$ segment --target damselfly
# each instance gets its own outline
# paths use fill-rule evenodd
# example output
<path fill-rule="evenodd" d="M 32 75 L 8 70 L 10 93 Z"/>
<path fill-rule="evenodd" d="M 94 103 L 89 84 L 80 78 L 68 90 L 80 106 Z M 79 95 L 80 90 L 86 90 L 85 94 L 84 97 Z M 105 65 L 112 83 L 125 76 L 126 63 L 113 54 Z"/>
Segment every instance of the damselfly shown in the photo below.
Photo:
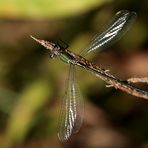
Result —
<path fill-rule="evenodd" d="M 126 10 L 122 10 L 115 14 L 115 15 L 110 23 L 106 29 L 102 34 L 97 34 L 92 40 L 89 46 L 86 48 L 78 55 L 72 52 L 67 49 L 61 47 L 57 44 L 43 40 L 37 39 L 35 37 L 31 36 L 32 38 L 43 46 L 47 49 L 51 58 L 57 57 L 58 56 L 63 61 L 70 65 L 68 79 L 68 84 L 65 96 L 62 103 L 61 108 L 59 120 L 58 136 L 61 141 L 67 141 L 71 136 L 73 134 L 79 131 L 83 121 L 83 116 L 84 110 L 83 101 L 79 90 L 75 80 L 75 67 L 76 65 L 87 70 L 87 71 L 91 72 L 103 80 L 108 84 L 114 87 L 124 91 L 130 94 L 137 96 L 141 95 L 144 99 L 148 97 L 148 93 L 133 86 L 121 80 L 116 79 L 115 77 L 110 74 L 105 70 L 97 66 L 83 57 L 86 53 L 97 50 L 102 49 L 102 47 L 105 47 L 116 41 L 127 31 L 134 21 L 136 17 L 136 13 L 134 12 L 130 12 Z"/>

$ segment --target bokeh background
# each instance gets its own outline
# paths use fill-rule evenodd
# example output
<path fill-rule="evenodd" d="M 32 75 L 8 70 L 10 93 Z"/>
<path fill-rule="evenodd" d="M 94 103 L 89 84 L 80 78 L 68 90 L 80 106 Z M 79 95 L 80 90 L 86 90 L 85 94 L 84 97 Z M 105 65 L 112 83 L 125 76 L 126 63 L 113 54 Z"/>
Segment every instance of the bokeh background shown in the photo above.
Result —
<path fill-rule="evenodd" d="M 130 30 L 120 41 L 98 53 L 90 53 L 87 58 L 103 68 L 110 70 L 112 74 L 121 79 L 125 79 L 136 76 L 139 77 L 148 77 L 148 0 L 137 1 L 133 0 L 75 0 L 71 1 L 65 0 L 35 0 L 31 1 L 23 0 L 1 0 L 0 3 L 0 148 L 51 148 L 71 148 L 75 147 L 92 148 L 148 148 L 148 101 L 143 99 L 132 96 L 113 88 L 106 88 L 105 83 L 101 80 L 83 69 L 77 68 L 77 81 L 84 96 L 85 108 L 84 122 L 79 133 L 75 135 L 67 142 L 63 144 L 59 142 L 57 135 L 58 111 L 60 106 L 59 101 L 64 94 L 68 71 L 68 65 L 62 62 L 58 59 L 50 60 L 46 50 L 31 39 L 29 35 L 33 35 L 37 38 L 51 40 L 61 40 L 65 42 L 69 45 L 69 50 L 78 53 L 87 46 L 90 40 L 95 33 L 102 31 L 105 26 L 116 12 L 123 9 L 131 10 L 137 12 L 138 17 Z M 137 84 L 137 86 L 148 91 L 148 85 L 144 84 Z"/>

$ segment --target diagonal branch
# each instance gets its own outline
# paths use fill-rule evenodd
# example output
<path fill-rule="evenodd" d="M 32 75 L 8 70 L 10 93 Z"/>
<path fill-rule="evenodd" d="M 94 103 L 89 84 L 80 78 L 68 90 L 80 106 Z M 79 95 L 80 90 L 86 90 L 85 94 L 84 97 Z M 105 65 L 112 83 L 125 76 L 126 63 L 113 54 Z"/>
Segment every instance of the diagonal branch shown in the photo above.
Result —
<path fill-rule="evenodd" d="M 133 78 L 129 78 L 127 81 L 131 83 L 148 83 L 148 77 L 141 78 L 135 77 Z"/>

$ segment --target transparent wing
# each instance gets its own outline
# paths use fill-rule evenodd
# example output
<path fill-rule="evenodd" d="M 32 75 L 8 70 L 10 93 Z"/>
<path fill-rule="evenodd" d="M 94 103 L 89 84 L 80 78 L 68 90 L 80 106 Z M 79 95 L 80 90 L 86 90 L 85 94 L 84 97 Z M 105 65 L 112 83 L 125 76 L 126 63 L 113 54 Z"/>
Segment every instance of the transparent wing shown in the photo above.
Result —
<path fill-rule="evenodd" d="M 68 87 L 66 91 L 65 95 L 62 101 L 60 112 L 59 122 L 58 131 L 58 136 L 60 140 L 61 141 L 63 142 L 68 140 L 72 134 L 78 132 L 82 124 L 83 120 L 84 107 L 82 95 L 81 95 L 78 87 L 75 81 L 75 69 L 74 65 L 70 64 L 69 74 L 68 81 Z"/>
<path fill-rule="evenodd" d="M 117 12 L 104 32 L 100 34 L 96 34 L 96 35 L 92 40 L 89 46 L 81 52 L 81 54 L 85 54 L 85 53 L 93 51 L 99 48 L 103 48 L 107 46 L 121 38 L 123 34 L 127 31 L 134 21 L 136 17 L 136 13 L 134 12 L 130 12 L 127 10 L 122 10 L 118 12 Z"/>

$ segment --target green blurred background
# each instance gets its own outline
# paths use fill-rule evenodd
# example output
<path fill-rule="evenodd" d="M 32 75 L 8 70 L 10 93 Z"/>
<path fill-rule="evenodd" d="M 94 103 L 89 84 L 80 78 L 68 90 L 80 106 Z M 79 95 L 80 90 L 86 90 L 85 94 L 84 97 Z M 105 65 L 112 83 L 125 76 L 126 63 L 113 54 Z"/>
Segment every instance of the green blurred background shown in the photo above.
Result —
<path fill-rule="evenodd" d="M 47 51 L 42 47 L 32 40 L 29 36 L 33 34 L 36 38 L 51 40 L 61 40 L 65 42 L 69 45 L 69 50 L 78 53 L 87 46 L 92 36 L 97 32 L 101 32 L 108 22 L 117 11 L 124 9 L 131 10 L 137 12 L 138 16 L 136 21 L 128 33 L 118 42 L 99 53 L 92 53 L 86 57 L 103 68 L 110 70 L 117 78 L 126 79 L 135 76 L 144 77 L 148 76 L 148 8 L 148 0 L 139 1 L 131 0 L 80 0 L 34 0 L 30 1 L 24 0 L 0 0 L 0 148 L 48 148 L 52 147 L 57 148 L 67 147 L 100 148 L 135 148 L 148 148 L 148 101 L 143 99 L 137 98 L 120 91 L 113 88 L 106 88 L 105 83 L 98 78 L 82 69 L 77 68 L 77 80 L 84 96 L 85 106 L 85 110 L 84 123 L 79 133 L 74 136 L 71 140 L 64 144 L 60 143 L 57 136 L 57 129 L 58 111 L 60 106 L 59 101 L 64 94 L 64 87 L 66 83 L 68 72 L 68 66 L 57 59 L 50 61 Z M 148 85 L 140 84 L 138 87 L 148 90 Z"/>

